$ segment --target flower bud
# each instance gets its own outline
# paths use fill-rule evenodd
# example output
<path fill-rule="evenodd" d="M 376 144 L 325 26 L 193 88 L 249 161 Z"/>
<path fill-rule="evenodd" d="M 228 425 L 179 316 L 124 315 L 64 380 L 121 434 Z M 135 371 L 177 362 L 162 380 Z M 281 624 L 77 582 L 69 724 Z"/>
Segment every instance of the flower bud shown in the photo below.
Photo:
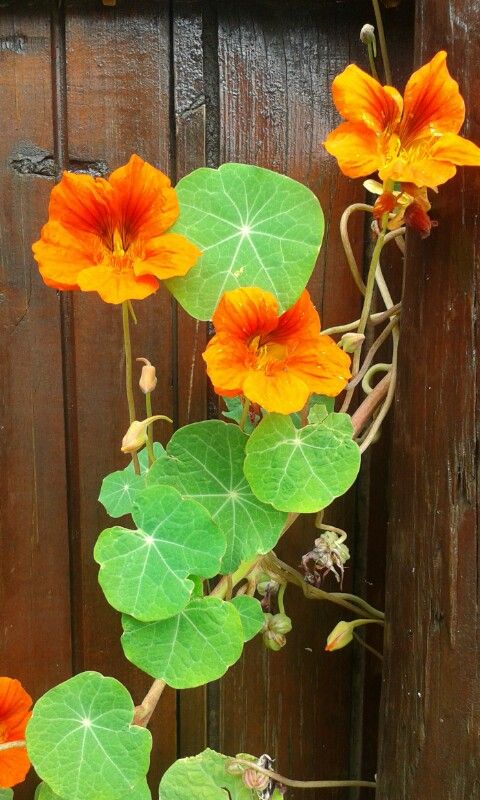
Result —
<path fill-rule="evenodd" d="M 365 24 L 362 28 L 360 32 L 360 41 L 367 46 L 372 46 L 374 55 L 376 55 L 376 44 L 375 29 L 373 25 L 369 24 Z"/>
<path fill-rule="evenodd" d="M 339 344 L 342 349 L 347 353 L 353 354 L 364 341 L 366 337 L 362 334 L 350 332 L 343 334 L 340 340 Z"/>
<path fill-rule="evenodd" d="M 147 358 L 138 358 L 135 360 L 144 362 L 139 383 L 140 388 L 144 394 L 152 392 L 155 388 L 157 383 L 156 370 Z"/>
<path fill-rule="evenodd" d="M 325 650 L 329 652 L 343 648 L 353 640 L 353 633 L 354 623 L 344 621 L 340 621 L 328 636 Z"/>
<path fill-rule="evenodd" d="M 130 425 L 122 441 L 121 451 L 125 453 L 131 453 L 135 452 L 141 448 L 146 444 L 148 435 L 148 426 L 156 420 L 162 419 L 172 423 L 171 419 L 163 415 L 155 415 L 153 416 L 141 421 L 134 420 Z"/>
<path fill-rule="evenodd" d="M 265 620 L 263 632 L 263 641 L 266 647 L 274 651 L 278 651 L 285 646 L 286 642 L 285 634 L 291 631 L 292 625 L 290 618 L 284 614 L 279 613 L 274 615 L 267 613 L 265 616 Z"/>
<path fill-rule="evenodd" d="M 274 615 L 269 614 L 264 616 L 271 618 L 267 622 L 268 627 L 273 631 L 278 634 L 286 634 L 292 630 L 292 623 L 290 618 L 286 614 L 278 613 Z"/>

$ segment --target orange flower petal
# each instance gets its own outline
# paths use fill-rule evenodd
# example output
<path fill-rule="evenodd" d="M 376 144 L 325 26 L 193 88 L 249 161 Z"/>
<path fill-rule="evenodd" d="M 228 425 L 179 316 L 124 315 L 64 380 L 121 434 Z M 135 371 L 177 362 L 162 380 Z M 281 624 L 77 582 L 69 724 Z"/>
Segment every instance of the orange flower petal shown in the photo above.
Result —
<path fill-rule="evenodd" d="M 379 175 L 383 181 L 389 179 L 398 182 L 406 182 L 414 184 L 419 187 L 427 187 L 433 189 L 447 181 L 455 175 L 456 171 L 456 167 L 450 163 L 430 158 L 425 158 L 409 162 L 400 158 L 391 162 L 386 166 L 379 170 Z"/>
<path fill-rule="evenodd" d="M 136 277 L 133 270 L 118 271 L 107 263 L 84 269 L 78 276 L 78 287 L 84 291 L 97 291 L 101 298 L 107 303 L 118 304 L 130 299 L 143 299 L 154 293 L 159 288 L 159 282 L 155 277 L 148 275 Z"/>
<path fill-rule="evenodd" d="M 384 142 L 372 129 L 361 123 L 345 122 L 340 125 L 330 133 L 324 143 L 325 150 L 337 159 L 341 171 L 349 177 L 354 178 L 366 176 L 378 170 L 385 162 Z"/>
<path fill-rule="evenodd" d="M 10 788 L 24 781 L 25 778 L 31 766 L 26 749 L 27 748 L 17 748 L 9 750 L 0 751 L 0 786 L 4 788 Z"/>
<path fill-rule="evenodd" d="M 39 270 L 46 284 L 58 289 L 74 289 L 78 288 L 77 280 L 79 272 L 95 264 L 95 237 L 87 234 L 82 235 L 76 235 L 56 221 L 50 221 L 43 227 L 40 240 L 34 243 L 32 247 L 35 259 L 39 265 Z"/>
<path fill-rule="evenodd" d="M 401 96 L 395 88 L 387 86 L 383 87 L 379 82 L 352 63 L 339 75 L 333 80 L 332 91 L 333 99 L 336 107 L 342 117 L 351 122 L 361 123 L 374 132 L 381 134 L 388 128 L 394 127 L 400 119 L 403 103 Z"/>
<path fill-rule="evenodd" d="M 413 73 L 406 85 L 404 96 L 404 112 L 399 134 L 405 148 L 416 139 L 436 133 L 458 133 L 464 121 L 465 115 L 465 105 L 459 91 L 458 83 L 451 77 L 446 65 L 447 52 L 441 51 L 435 55 L 431 61 Z"/>
<path fill-rule="evenodd" d="M 136 238 L 150 239 L 164 233 L 177 219 L 179 212 L 177 197 L 168 177 L 136 155 L 132 155 L 128 163 L 113 172 L 109 178 L 109 182 L 114 191 L 114 200 L 116 216 L 123 239 L 125 248 Z"/>
<path fill-rule="evenodd" d="M 216 330 L 227 333 L 242 340 L 254 335 L 267 334 L 274 330 L 278 324 L 278 302 L 272 293 L 253 287 L 237 289 L 224 293 L 213 315 L 212 320 Z"/>
<path fill-rule="evenodd" d="M 52 190 L 49 207 L 49 220 L 58 222 L 75 233 L 80 233 L 94 234 L 106 240 L 110 240 L 113 234 L 114 225 L 112 205 L 113 193 L 110 184 L 104 178 L 94 178 L 88 175 L 64 172 L 61 180 Z"/>
<path fill-rule="evenodd" d="M 269 374 L 259 371 L 250 371 L 243 385 L 244 394 L 251 401 L 259 404 L 271 412 L 283 414 L 289 414 L 300 410 L 305 404 L 312 390 L 307 383 L 297 374 L 289 369 L 282 368 Z"/>
<path fill-rule="evenodd" d="M 134 261 L 134 271 L 137 276 L 149 274 L 163 280 L 176 276 L 185 275 L 201 255 L 200 249 L 180 234 L 168 233 L 149 240 L 144 248 L 143 257 Z"/>
<path fill-rule="evenodd" d="M 309 336 L 317 336 L 320 330 L 320 318 L 312 302 L 308 291 L 304 290 L 300 297 L 294 305 L 280 316 L 277 327 L 275 331 L 275 341 L 281 343 L 287 339 L 293 340 L 297 337 L 301 337 L 304 339 Z"/>
<path fill-rule="evenodd" d="M 321 335 L 317 339 L 303 344 L 288 361 L 288 368 L 308 383 L 311 392 L 333 397 L 337 396 L 345 387 L 351 376 L 350 369 L 350 357 L 328 336 Z"/>
<path fill-rule="evenodd" d="M 243 393 L 242 385 L 248 374 L 249 364 L 252 360 L 245 345 L 236 339 L 232 340 L 224 334 L 219 334 L 212 338 L 203 354 L 207 367 L 208 374 L 215 388 L 216 393 L 225 396 L 236 396 Z"/>
<path fill-rule="evenodd" d="M 20 741 L 24 739 L 26 726 L 31 715 L 30 708 L 32 704 L 32 698 L 23 688 L 19 681 L 6 677 L 0 677 L 0 743 L 7 742 Z M 30 764 L 25 747 L 0 751 L 0 786 L 9 788 L 23 781 L 30 767 Z"/>
<path fill-rule="evenodd" d="M 435 140 L 430 152 L 432 158 L 447 162 L 461 166 L 480 166 L 480 148 L 472 142 L 464 138 L 452 133 L 447 133 Z"/>

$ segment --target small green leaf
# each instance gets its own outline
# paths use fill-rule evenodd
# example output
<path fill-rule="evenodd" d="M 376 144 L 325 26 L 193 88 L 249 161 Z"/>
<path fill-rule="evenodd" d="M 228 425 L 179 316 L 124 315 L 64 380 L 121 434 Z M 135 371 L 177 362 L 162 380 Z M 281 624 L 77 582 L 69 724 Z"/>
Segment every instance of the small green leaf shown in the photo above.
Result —
<path fill-rule="evenodd" d="M 145 478 L 141 475 L 137 475 L 132 471 L 126 469 L 114 472 L 104 478 L 102 483 L 99 500 L 105 508 L 110 517 L 117 518 L 131 513 L 136 495 L 145 488 Z"/>
<path fill-rule="evenodd" d="M 252 433 L 247 443 L 244 469 L 248 482 L 258 498 L 281 510 L 302 513 L 315 512 L 329 505 L 334 498 L 344 494 L 356 478 L 360 465 L 360 452 L 358 446 L 352 439 L 353 430 L 350 416 L 346 414 L 332 413 L 325 417 L 321 423 L 297 429 L 290 417 L 270 413 Z"/>
<path fill-rule="evenodd" d="M 197 756 L 178 760 L 166 771 L 161 780 L 159 800 L 204 800 L 253 800 L 254 793 L 244 785 L 241 775 L 230 775 L 226 769 L 231 759 L 210 749 L 207 749 Z"/>
<path fill-rule="evenodd" d="M 224 574 L 232 573 L 242 561 L 249 560 L 258 553 L 264 554 L 274 547 L 282 532 L 286 519 L 286 515 L 261 502 L 251 490 L 243 473 L 243 464 L 247 437 L 238 427 L 215 419 L 185 426 L 174 433 L 167 447 L 168 458 L 157 461 L 148 473 L 147 482 L 153 485 L 158 484 L 174 486 L 184 497 L 196 500 L 209 512 L 225 536 L 227 544 L 220 571 Z"/>
<path fill-rule="evenodd" d="M 249 641 L 262 630 L 265 620 L 264 614 L 260 603 L 256 598 L 245 595 L 240 595 L 232 598 L 231 602 L 239 612 L 244 632 L 244 640 Z"/>
<path fill-rule="evenodd" d="M 243 647 L 243 629 L 239 613 L 232 604 L 213 597 L 194 598 L 187 607 L 176 616 L 159 622 L 143 623 L 125 615 L 122 619 L 124 631 L 121 641 L 127 659 L 152 677 L 165 680 L 168 685 L 180 689 L 198 686 L 220 677 L 240 657 Z"/>
<path fill-rule="evenodd" d="M 13 800 L 13 790 L 10 788 L 0 788 L 0 800 Z"/>
<path fill-rule="evenodd" d="M 240 397 L 224 397 L 222 398 L 227 407 L 227 411 L 222 411 L 222 416 L 232 420 L 239 424 L 242 417 L 243 409 L 243 403 Z M 250 419 L 249 413 L 247 415 L 243 429 L 244 434 L 250 434 L 254 427 Z M 255 420 L 259 420 L 257 416 Z"/>
<path fill-rule="evenodd" d="M 223 292 L 243 286 L 257 286 L 274 294 L 278 299 L 282 311 L 287 309 L 298 299 L 312 272 L 322 242 L 324 226 L 323 214 L 316 196 L 305 186 L 288 177 L 257 166 L 228 163 L 217 169 L 199 168 L 180 180 L 176 187 L 181 213 L 172 230 L 186 236 L 201 248 L 202 255 L 196 264 L 184 277 L 166 280 L 167 286 L 183 307 L 194 317 L 205 320 L 210 319 Z"/>
<path fill-rule="evenodd" d="M 132 725 L 134 710 L 133 702 L 126 688 L 113 678 L 105 677 L 96 672 L 84 672 L 51 689 L 36 702 L 26 733 L 28 754 L 37 773 L 49 786 L 52 792 L 70 800 L 119 800 L 139 786 L 147 773 L 151 746 L 151 735 L 146 729 Z"/>
<path fill-rule="evenodd" d="M 123 470 L 116 471 L 106 476 L 103 480 L 99 500 L 112 518 L 117 518 L 131 513 L 136 496 L 146 487 L 145 474 L 148 469 L 148 457 L 147 450 L 143 449 L 138 455 L 142 475 L 137 475 L 134 471 L 132 460 Z M 165 456 L 165 450 L 160 443 L 154 442 L 154 453 L 156 460 Z"/>
<path fill-rule="evenodd" d="M 321 404 L 314 404 L 310 409 L 308 415 L 308 423 L 313 425 L 314 424 L 319 424 L 324 422 L 327 417 L 329 412 L 325 405 Z"/>
<path fill-rule="evenodd" d="M 100 565 L 99 582 L 109 603 L 118 610 L 144 621 L 155 621 L 175 615 L 189 603 L 195 584 L 188 576 L 193 574 L 208 578 L 217 575 L 226 546 L 225 537 L 203 506 L 193 500 L 185 499 L 171 486 L 150 486 L 137 495 L 133 510 L 133 519 L 138 528 L 134 530 L 118 527 L 106 529 L 101 533 L 94 550 L 94 558 Z"/>

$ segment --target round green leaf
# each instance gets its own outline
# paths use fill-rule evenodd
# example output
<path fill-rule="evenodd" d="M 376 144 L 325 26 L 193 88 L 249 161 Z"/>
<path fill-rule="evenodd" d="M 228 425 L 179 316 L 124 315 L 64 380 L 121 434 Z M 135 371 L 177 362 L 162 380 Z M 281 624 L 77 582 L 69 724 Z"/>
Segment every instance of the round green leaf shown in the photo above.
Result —
<path fill-rule="evenodd" d="M 243 629 L 239 614 L 232 604 L 213 597 L 192 599 L 188 606 L 176 616 L 159 622 L 143 623 L 125 615 L 122 620 L 124 631 L 121 641 L 126 657 L 135 665 L 153 677 L 165 680 L 168 685 L 180 689 L 197 686 L 219 678 L 240 657 L 243 647 Z"/>
<path fill-rule="evenodd" d="M 109 603 L 118 610 L 144 621 L 153 621 L 173 616 L 189 603 L 195 584 L 188 576 L 194 574 L 207 578 L 217 575 L 226 544 L 224 536 L 203 506 L 189 499 L 184 499 L 173 487 L 156 485 L 147 488 L 138 494 L 133 510 L 133 520 L 139 529 L 133 530 L 117 527 L 106 529 L 101 533 L 94 550 L 94 558 L 100 565 L 99 582 Z"/>
<path fill-rule="evenodd" d="M 132 471 L 125 470 L 115 471 L 104 478 L 102 483 L 99 500 L 105 508 L 110 517 L 117 518 L 131 513 L 136 495 L 145 488 L 145 480 L 144 476 L 136 474 Z"/>
<path fill-rule="evenodd" d="M 263 627 L 265 619 L 263 610 L 259 601 L 253 597 L 245 595 L 240 595 L 232 598 L 231 602 L 234 606 L 240 615 L 244 633 L 244 641 L 249 641 L 261 631 Z"/>
<path fill-rule="evenodd" d="M 210 749 L 206 750 L 196 756 L 178 760 L 164 773 L 160 785 L 160 793 L 159 800 L 220 800 L 252 800 L 254 793 L 246 787 L 240 774 L 236 775 L 231 775 L 227 772 L 226 767 L 231 759 Z"/>
<path fill-rule="evenodd" d="M 202 249 L 202 256 L 185 277 L 169 279 L 166 284 L 181 305 L 193 316 L 200 319 L 210 319 L 223 292 L 242 286 L 257 286 L 272 293 L 278 298 L 281 310 L 285 310 L 296 301 L 311 275 L 322 242 L 324 225 L 323 214 L 317 198 L 308 188 L 288 177 L 260 167 L 241 164 L 227 163 L 217 169 L 199 168 L 180 180 L 176 188 L 181 212 L 173 230 L 186 236 Z"/>
<path fill-rule="evenodd" d="M 247 444 L 244 471 L 251 488 L 259 499 L 281 510 L 302 513 L 315 512 L 329 505 L 333 499 L 345 493 L 357 476 L 360 465 L 360 452 L 357 444 L 352 441 L 353 430 L 350 415 L 331 412 L 319 423 L 297 429 L 290 417 L 277 414 L 269 414 L 252 433 Z"/>
<path fill-rule="evenodd" d="M 105 677 L 96 672 L 84 672 L 53 688 L 36 702 L 26 733 L 28 754 L 37 773 L 49 786 L 54 793 L 71 800 L 118 800 L 134 790 L 145 776 L 148 769 L 151 746 L 151 735 L 146 729 L 132 725 L 134 710 L 133 702 L 126 688 L 113 678 Z"/>
<path fill-rule="evenodd" d="M 174 433 L 167 447 L 168 457 L 157 461 L 148 473 L 147 480 L 150 484 L 165 484 L 173 486 L 185 497 L 194 499 L 205 507 L 226 537 L 227 544 L 220 571 L 225 574 L 233 572 L 242 561 L 250 559 L 257 553 L 264 554 L 274 547 L 282 532 L 286 519 L 286 515 L 261 502 L 253 493 L 243 474 L 243 464 L 247 438 L 237 426 L 214 420 L 184 426 Z"/>

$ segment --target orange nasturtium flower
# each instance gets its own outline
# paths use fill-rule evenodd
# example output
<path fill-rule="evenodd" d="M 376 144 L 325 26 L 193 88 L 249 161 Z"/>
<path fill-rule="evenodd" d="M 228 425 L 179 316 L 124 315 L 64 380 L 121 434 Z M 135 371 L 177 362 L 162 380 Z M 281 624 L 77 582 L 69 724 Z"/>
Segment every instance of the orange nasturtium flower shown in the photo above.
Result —
<path fill-rule="evenodd" d="M 350 377 L 350 358 L 330 337 L 321 334 L 319 317 L 306 290 L 292 307 L 279 316 L 277 299 L 271 293 L 255 287 L 227 291 L 222 297 L 213 316 L 216 333 L 207 346 L 203 356 L 207 364 L 207 371 L 217 393 L 226 396 L 242 395 L 269 411 L 287 414 L 301 410 L 312 392 L 334 397 L 341 392 Z"/>
<path fill-rule="evenodd" d="M 41 238 L 32 246 L 44 283 L 60 290 L 79 289 L 86 291 L 97 291 L 103 300 L 116 305 L 130 299 L 144 299 L 158 289 L 160 280 L 185 274 L 194 264 L 201 253 L 197 247 L 179 234 L 167 232 L 178 217 L 179 209 L 176 193 L 167 176 L 134 154 L 127 164 L 112 172 L 108 180 L 64 171 L 61 181 L 52 190 L 49 208 L 49 218 L 41 233 Z"/>
<path fill-rule="evenodd" d="M 332 88 L 334 104 L 345 121 L 329 134 L 324 144 L 328 152 L 336 158 L 343 173 L 352 178 L 366 176 L 377 171 L 382 182 L 407 183 L 420 187 L 434 188 L 455 176 L 457 165 L 480 166 L 480 147 L 458 135 L 465 118 L 465 106 L 456 81 L 450 76 L 446 64 L 446 51 L 439 51 L 431 61 L 412 74 L 407 83 L 403 99 L 395 88 L 383 85 L 352 63 L 334 80 Z"/>
<path fill-rule="evenodd" d="M 2 745 L 6 745 L 12 742 L 21 742 L 25 740 L 25 730 L 31 714 L 32 699 L 23 688 L 19 681 L 6 677 L 0 677 L 0 787 L 9 788 L 23 781 L 30 767 L 30 762 L 25 747 L 18 747 L 2 749 Z"/>

